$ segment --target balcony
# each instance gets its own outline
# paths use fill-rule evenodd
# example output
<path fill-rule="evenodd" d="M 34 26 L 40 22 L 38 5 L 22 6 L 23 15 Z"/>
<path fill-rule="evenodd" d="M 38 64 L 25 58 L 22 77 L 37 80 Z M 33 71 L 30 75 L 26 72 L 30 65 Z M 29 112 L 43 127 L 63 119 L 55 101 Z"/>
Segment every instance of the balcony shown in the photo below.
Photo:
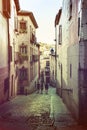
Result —
<path fill-rule="evenodd" d="M 21 29 L 20 28 L 19 33 L 27 33 L 27 29 Z"/>
<path fill-rule="evenodd" d="M 34 43 L 35 45 L 36 41 L 36 38 L 34 34 L 33 33 L 30 39 L 30 43 Z"/>
<path fill-rule="evenodd" d="M 31 55 L 30 58 L 30 63 L 33 63 L 33 55 Z"/>
<path fill-rule="evenodd" d="M 19 52 L 15 52 L 15 64 L 17 64 L 19 60 Z"/>
<path fill-rule="evenodd" d="M 32 63 L 37 62 L 39 58 L 38 59 L 38 55 L 31 55 L 30 58 L 30 63 Z"/>
<path fill-rule="evenodd" d="M 25 61 L 28 61 L 28 55 L 26 54 L 21 53 L 23 54 L 19 54 L 19 62 L 22 63 Z"/>
<path fill-rule="evenodd" d="M 36 62 L 39 60 L 38 55 L 33 55 L 33 61 Z"/>

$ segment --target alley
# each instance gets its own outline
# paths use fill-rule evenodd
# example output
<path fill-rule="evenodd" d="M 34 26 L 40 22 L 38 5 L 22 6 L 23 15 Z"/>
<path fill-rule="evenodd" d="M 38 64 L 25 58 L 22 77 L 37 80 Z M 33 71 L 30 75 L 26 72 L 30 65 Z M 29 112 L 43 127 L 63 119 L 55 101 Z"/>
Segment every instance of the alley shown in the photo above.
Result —
<path fill-rule="evenodd" d="M 48 95 L 47 93 L 46 95 L 44 90 L 43 94 L 37 94 L 37 92 L 34 93 L 26 96 L 27 95 L 20 95 L 9 101 L 0 106 L 0 130 L 12 130 L 16 129 L 27 130 L 47 130 L 48 125 L 50 128 L 50 130 L 55 130 L 55 128 L 59 128 L 57 129 L 60 130 L 63 128 L 74 126 L 77 124 L 73 118 L 72 118 L 71 114 L 66 107 L 62 101 L 62 100 L 57 94 L 56 96 L 56 92 L 55 88 L 50 87 L 49 90 Z M 42 115 L 44 118 L 44 120 L 41 119 Z"/>

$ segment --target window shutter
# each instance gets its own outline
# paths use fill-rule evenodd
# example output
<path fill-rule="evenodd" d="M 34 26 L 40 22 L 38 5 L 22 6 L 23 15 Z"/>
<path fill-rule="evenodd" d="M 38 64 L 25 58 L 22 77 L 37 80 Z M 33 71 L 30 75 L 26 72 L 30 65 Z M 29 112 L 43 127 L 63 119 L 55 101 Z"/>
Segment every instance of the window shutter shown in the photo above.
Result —
<path fill-rule="evenodd" d="M 59 25 L 59 45 L 63 44 L 62 43 L 62 25 Z"/>
<path fill-rule="evenodd" d="M 10 18 L 10 12 L 11 14 L 10 5 L 10 0 L 3 0 L 3 15 L 8 18 Z"/>
<path fill-rule="evenodd" d="M 18 32 L 18 18 L 16 16 L 14 19 L 14 28 L 15 32 Z"/>

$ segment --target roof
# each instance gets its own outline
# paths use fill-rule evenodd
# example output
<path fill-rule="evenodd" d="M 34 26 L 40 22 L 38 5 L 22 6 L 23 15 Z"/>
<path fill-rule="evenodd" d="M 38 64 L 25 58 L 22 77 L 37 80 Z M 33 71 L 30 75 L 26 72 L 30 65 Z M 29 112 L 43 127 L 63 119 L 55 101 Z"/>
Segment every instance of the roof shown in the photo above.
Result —
<path fill-rule="evenodd" d="M 20 7 L 19 0 L 14 0 L 15 6 L 16 6 L 16 10 L 19 11 L 20 9 Z"/>
<path fill-rule="evenodd" d="M 19 12 L 18 10 L 18 15 L 21 16 L 29 16 L 32 22 L 36 29 L 37 27 L 38 29 L 38 26 L 34 16 L 32 12 L 21 10 Z"/>
<path fill-rule="evenodd" d="M 62 9 L 59 9 L 59 11 L 57 15 L 56 14 L 55 22 L 55 26 L 58 25 L 60 18 L 62 11 Z"/>

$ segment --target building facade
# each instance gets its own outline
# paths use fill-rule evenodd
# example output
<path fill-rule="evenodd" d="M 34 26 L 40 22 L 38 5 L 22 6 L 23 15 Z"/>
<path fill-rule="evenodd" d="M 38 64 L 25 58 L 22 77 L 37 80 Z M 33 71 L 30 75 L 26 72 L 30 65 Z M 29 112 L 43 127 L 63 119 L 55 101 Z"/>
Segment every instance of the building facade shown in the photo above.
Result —
<path fill-rule="evenodd" d="M 37 79 L 40 75 L 40 47 L 36 39 L 36 30 L 38 27 L 37 23 L 34 16 L 32 12 L 22 11 L 20 11 L 20 7 L 19 0 L 1 0 L 0 3 L 0 47 L 0 104 L 14 97 L 18 94 L 21 94 L 27 92 L 34 91 L 31 89 L 35 87 L 35 83 Z"/>
<path fill-rule="evenodd" d="M 11 3 L 10 2 L 9 0 L 7 5 L 7 3 L 6 3 L 7 1 L 6 1 L 1 0 L 0 3 L 0 103 L 2 103 L 7 100 L 8 100 L 9 94 L 9 57 L 8 59 L 9 53 L 8 54 L 9 39 L 8 30 L 9 26 L 10 10 L 9 6 L 7 6 Z"/>
<path fill-rule="evenodd" d="M 87 2 L 84 0 L 76 0 L 78 1 L 72 0 L 63 0 L 62 10 L 61 8 L 55 18 L 55 37 L 57 42 L 56 43 L 56 52 L 58 56 L 58 58 L 56 58 L 57 62 L 56 64 L 57 68 L 57 75 L 56 73 L 57 79 L 56 78 L 57 86 L 57 92 L 62 98 L 64 102 L 65 102 L 72 113 L 73 116 L 81 123 L 86 123 L 87 119 L 87 107 L 86 103 L 87 99 L 87 55 L 86 51 L 87 45 L 86 46 L 87 40 Z"/>
<path fill-rule="evenodd" d="M 17 23 L 17 37 L 16 39 L 18 43 L 16 47 L 18 48 L 18 58 L 19 56 L 18 65 L 18 92 L 19 94 L 30 93 L 35 88 L 35 84 L 37 80 L 37 79 L 39 76 L 39 63 L 40 65 L 39 58 L 39 44 L 37 43 L 36 34 L 36 30 L 38 27 L 37 23 L 34 16 L 32 12 L 30 12 L 21 10 L 18 12 Z"/>
<path fill-rule="evenodd" d="M 55 74 L 56 70 L 55 72 L 56 66 L 54 65 L 56 65 L 55 61 L 56 63 L 55 59 L 56 57 L 55 52 L 53 48 L 51 48 L 50 55 L 50 84 L 51 86 L 56 87 L 56 75 Z"/>
<path fill-rule="evenodd" d="M 20 8 L 19 5 L 19 1 L 17 0 L 3 0 L 0 5 L 1 9 L 1 16 L 0 21 L 1 19 L 0 26 L 1 24 L 0 28 L 1 32 L 0 38 L 2 42 L 0 42 L 1 43 L 0 47 L 1 53 L 1 58 L 0 63 L 1 67 L 0 67 L 1 69 L 0 74 L 1 72 L 0 76 L 1 88 L 2 91 L 0 91 L 1 93 L 1 97 L 0 95 L 1 101 L 1 102 L 6 101 L 10 98 L 11 98 L 15 96 L 16 96 L 17 92 L 17 84 L 15 84 L 15 67 L 14 54 L 15 56 L 14 51 L 14 43 L 13 45 L 15 36 L 14 29 L 14 22 L 15 24 L 14 18 L 16 14 L 17 16 L 17 12 Z M 2 32 L 3 29 L 3 34 Z M 4 34 L 4 38 L 3 36 Z"/>
<path fill-rule="evenodd" d="M 9 43 L 10 41 L 9 46 L 9 98 L 12 98 L 16 96 L 17 94 L 17 87 L 18 77 L 16 75 L 16 64 L 15 60 L 17 59 L 15 59 L 16 51 L 15 45 L 16 46 L 15 44 L 18 44 L 15 40 L 17 36 L 16 37 L 17 34 L 15 32 L 15 20 L 17 17 L 17 13 L 20 9 L 19 0 L 10 0 L 10 8 L 11 10 L 9 22 Z"/>

